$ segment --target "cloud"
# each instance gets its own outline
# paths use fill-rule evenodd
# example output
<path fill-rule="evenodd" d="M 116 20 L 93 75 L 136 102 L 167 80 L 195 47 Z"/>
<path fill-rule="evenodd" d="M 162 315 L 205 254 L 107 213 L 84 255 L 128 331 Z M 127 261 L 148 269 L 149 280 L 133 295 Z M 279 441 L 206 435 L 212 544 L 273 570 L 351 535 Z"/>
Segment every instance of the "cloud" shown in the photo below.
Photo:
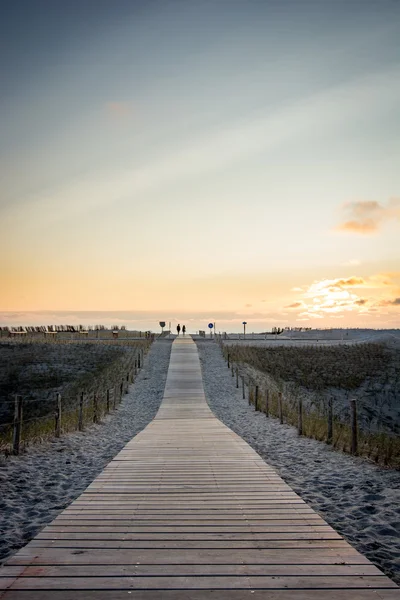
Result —
<path fill-rule="evenodd" d="M 381 306 L 400 306 L 400 297 L 393 299 L 384 299 L 378 302 L 378 305 Z"/>
<path fill-rule="evenodd" d="M 164 194 L 167 186 L 193 178 L 202 178 L 206 174 L 218 172 L 230 165 L 239 164 L 253 156 L 280 147 L 303 136 L 308 139 L 310 130 L 314 129 L 327 133 L 336 131 L 340 127 L 346 128 L 359 114 L 361 105 L 364 112 L 373 115 L 380 115 L 398 105 L 400 98 L 400 66 L 396 65 L 384 71 L 380 70 L 333 87 L 328 87 L 317 93 L 283 105 L 273 113 L 268 107 L 264 112 L 254 114 L 212 129 L 206 129 L 197 136 L 192 136 L 173 147 L 169 147 L 156 159 L 152 157 L 138 166 L 134 158 L 122 162 L 116 159 L 103 169 L 97 167 L 72 181 L 67 178 L 58 185 L 35 190 L 19 203 L 10 203 L 2 218 L 15 226 L 32 228 L 32 223 L 45 227 L 86 214 L 101 207 L 126 201 L 136 195 L 157 190 Z M 122 121 L 133 111 L 129 102 L 112 100 L 103 105 L 109 116 Z"/>
<path fill-rule="evenodd" d="M 355 266 L 359 266 L 361 265 L 361 261 L 358 259 L 351 259 L 341 265 L 344 266 L 349 266 L 353 267 Z"/>
<path fill-rule="evenodd" d="M 124 119 L 132 114 L 132 108 L 129 102 L 114 101 L 112 102 L 107 102 L 105 106 L 107 112 L 110 117 L 117 119 Z"/>
<path fill-rule="evenodd" d="M 284 308 L 288 308 L 292 309 L 303 308 L 306 306 L 303 301 L 298 301 L 291 304 L 285 306 Z"/>
<path fill-rule="evenodd" d="M 335 280 L 335 286 L 340 287 L 362 286 L 366 284 L 364 278 L 360 277 L 354 277 L 353 275 L 353 277 L 342 279 Z"/>
<path fill-rule="evenodd" d="M 298 300 L 284 307 L 291 309 L 300 308 L 304 311 L 299 313 L 298 317 L 320 318 L 324 316 L 337 317 L 347 312 L 366 313 L 374 306 L 387 307 L 400 304 L 400 299 L 396 298 L 393 300 L 388 298 L 377 301 L 370 298 L 360 297 L 354 292 L 359 289 L 374 289 L 386 292 L 390 285 L 391 295 L 398 293 L 393 280 L 397 277 L 399 273 L 381 273 L 367 277 L 353 275 L 346 278 L 326 279 L 315 281 L 306 288 L 302 295 L 303 299 Z"/>
<path fill-rule="evenodd" d="M 400 198 L 391 198 L 385 206 L 375 201 L 362 201 L 345 204 L 342 209 L 347 219 L 342 222 L 335 230 L 365 235 L 377 232 L 384 223 L 390 220 L 400 221 Z"/>
<path fill-rule="evenodd" d="M 383 315 L 391 315 L 394 319 L 400 305 L 400 287 L 398 283 L 400 272 L 394 271 L 390 272 L 383 272 L 367 276 L 353 275 L 349 277 L 339 277 L 335 279 L 323 279 L 298 288 L 303 290 L 297 299 L 284 307 L 284 309 L 292 309 L 296 315 L 296 321 L 326 319 L 339 319 L 348 316 L 370 316 L 370 312 L 378 318 L 381 324 L 387 321 L 382 320 Z M 362 296 L 358 294 L 359 290 L 362 290 Z"/>

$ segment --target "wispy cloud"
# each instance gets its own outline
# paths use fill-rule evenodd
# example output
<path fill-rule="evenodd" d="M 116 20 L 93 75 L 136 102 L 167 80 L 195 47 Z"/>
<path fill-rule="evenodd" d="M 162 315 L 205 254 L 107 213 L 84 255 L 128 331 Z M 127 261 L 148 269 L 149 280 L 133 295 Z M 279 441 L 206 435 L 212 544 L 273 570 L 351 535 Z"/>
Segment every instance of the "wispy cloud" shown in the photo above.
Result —
<path fill-rule="evenodd" d="M 400 306 L 400 297 L 393 299 L 385 299 L 378 302 L 378 305 L 381 306 Z"/>
<path fill-rule="evenodd" d="M 377 232 L 384 223 L 390 220 L 395 220 L 400 222 L 400 198 L 393 198 L 388 201 L 386 205 L 381 204 L 376 201 L 362 201 L 345 204 L 342 209 L 344 213 L 344 221 L 335 230 L 340 231 L 365 235 Z"/>
<path fill-rule="evenodd" d="M 299 301 L 285 306 L 284 308 L 294 309 L 303 308 L 306 306 L 303 301 Z"/>
<path fill-rule="evenodd" d="M 105 103 L 105 108 L 108 115 L 113 118 L 118 120 L 125 119 L 132 114 L 132 107 L 129 102 L 117 101 L 114 101 Z"/>
<path fill-rule="evenodd" d="M 351 267 L 359 266 L 361 265 L 361 261 L 358 259 L 351 259 L 341 265 Z"/>
<path fill-rule="evenodd" d="M 363 314 L 376 310 L 380 307 L 396 307 L 400 305 L 400 297 L 393 298 L 393 293 L 397 293 L 398 287 L 396 280 L 400 273 L 394 273 L 379 273 L 368 277 L 354 276 L 346 278 L 326 279 L 313 282 L 302 293 L 303 298 L 283 307 L 286 309 L 299 310 L 298 320 L 314 318 L 319 319 L 325 316 L 336 317 L 351 312 Z M 361 297 L 357 294 L 358 290 L 371 290 L 372 297 L 366 296 Z M 380 293 L 383 297 L 375 297 Z"/>
<path fill-rule="evenodd" d="M 213 130 L 208 130 L 180 146 L 173 148 L 157 159 L 139 167 L 134 165 L 122 168 L 117 164 L 112 164 L 101 172 L 97 169 L 74 182 L 66 182 L 57 189 L 38 190 L 23 203 L 8 207 L 6 216 L 13 222 L 17 218 L 21 224 L 31 223 L 30 219 L 43 226 L 81 215 L 102 206 L 125 200 L 135 194 L 162 189 L 175 182 L 217 171 L 253 155 L 273 149 L 302 136 L 308 136 L 311 129 L 329 132 L 345 125 L 359 115 L 359 108 L 362 103 L 365 112 L 379 114 L 393 106 L 397 106 L 400 99 L 400 68 L 396 66 L 383 72 L 377 72 L 302 98 L 275 111 L 232 122 Z M 122 116 L 132 107 L 121 101 L 112 101 L 105 105 L 110 114 Z"/>

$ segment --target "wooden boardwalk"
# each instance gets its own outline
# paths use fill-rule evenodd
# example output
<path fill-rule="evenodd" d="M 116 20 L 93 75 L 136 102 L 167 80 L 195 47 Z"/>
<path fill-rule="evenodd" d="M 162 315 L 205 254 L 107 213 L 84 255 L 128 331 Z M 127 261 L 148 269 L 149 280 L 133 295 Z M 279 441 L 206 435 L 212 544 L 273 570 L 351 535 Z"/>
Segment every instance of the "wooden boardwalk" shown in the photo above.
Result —
<path fill-rule="evenodd" d="M 173 345 L 164 399 L 156 418 L 118 454 L 83 494 L 1 569 L 1 600 L 116 600 L 131 598 L 137 600 L 265 599 L 272 600 L 400 600 L 400 589 L 330 527 L 241 439 L 213 416 L 205 400 L 197 349 L 190 338 L 176 340 Z"/>

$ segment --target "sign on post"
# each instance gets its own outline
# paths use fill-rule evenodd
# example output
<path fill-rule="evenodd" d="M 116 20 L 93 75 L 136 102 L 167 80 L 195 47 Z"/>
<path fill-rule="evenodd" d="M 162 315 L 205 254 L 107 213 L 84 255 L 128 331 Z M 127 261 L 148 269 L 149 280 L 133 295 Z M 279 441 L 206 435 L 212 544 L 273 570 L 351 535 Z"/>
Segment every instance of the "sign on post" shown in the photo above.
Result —
<path fill-rule="evenodd" d="M 212 333 L 213 323 L 209 323 L 208 326 L 210 330 L 210 337 L 212 337 Z"/>

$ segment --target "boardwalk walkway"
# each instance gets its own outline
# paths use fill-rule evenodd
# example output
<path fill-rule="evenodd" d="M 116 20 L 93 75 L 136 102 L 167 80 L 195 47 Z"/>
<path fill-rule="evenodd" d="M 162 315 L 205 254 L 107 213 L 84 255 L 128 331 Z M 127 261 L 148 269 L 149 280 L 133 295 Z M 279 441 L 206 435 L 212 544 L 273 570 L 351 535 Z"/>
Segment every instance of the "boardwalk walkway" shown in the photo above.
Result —
<path fill-rule="evenodd" d="M 163 403 L 155 420 L 123 449 L 78 499 L 65 510 L 31 542 L 14 556 L 1 571 L 1 600 L 117 600 L 124 599 L 145 600 L 259 599 L 279 600 L 400 600 L 400 589 L 346 542 L 292 491 L 275 472 L 241 439 L 213 416 L 205 400 L 197 349 L 190 338 L 174 341 Z"/>

